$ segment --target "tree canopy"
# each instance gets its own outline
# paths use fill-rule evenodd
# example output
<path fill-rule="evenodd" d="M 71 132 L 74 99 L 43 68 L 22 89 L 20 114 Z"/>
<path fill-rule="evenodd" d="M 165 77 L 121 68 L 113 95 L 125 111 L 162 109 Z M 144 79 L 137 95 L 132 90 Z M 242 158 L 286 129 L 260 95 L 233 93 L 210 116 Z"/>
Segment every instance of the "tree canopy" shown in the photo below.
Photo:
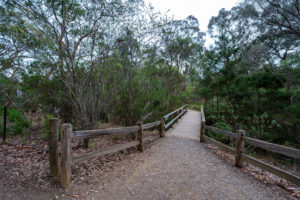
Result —
<path fill-rule="evenodd" d="M 141 0 L 9 0 L 0 2 L 0 99 L 2 106 L 13 101 L 14 109 L 19 110 L 24 116 L 37 111 L 58 116 L 66 122 L 71 122 L 76 125 L 74 129 L 91 129 L 96 127 L 99 121 L 108 121 L 122 125 L 135 125 L 139 120 L 150 121 L 156 119 L 161 115 L 185 103 L 196 105 L 204 104 L 208 118 L 214 121 L 215 125 L 232 131 L 239 129 L 246 129 L 252 137 L 300 148 L 300 12 L 300 2 L 296 0 L 246 0 L 229 10 L 221 9 L 217 16 L 211 17 L 206 34 L 200 30 L 198 19 L 191 15 L 182 20 L 175 20 L 163 14 L 155 12 L 151 5 L 147 5 Z M 214 42 L 209 47 L 205 45 L 205 35 L 210 37 Z"/>

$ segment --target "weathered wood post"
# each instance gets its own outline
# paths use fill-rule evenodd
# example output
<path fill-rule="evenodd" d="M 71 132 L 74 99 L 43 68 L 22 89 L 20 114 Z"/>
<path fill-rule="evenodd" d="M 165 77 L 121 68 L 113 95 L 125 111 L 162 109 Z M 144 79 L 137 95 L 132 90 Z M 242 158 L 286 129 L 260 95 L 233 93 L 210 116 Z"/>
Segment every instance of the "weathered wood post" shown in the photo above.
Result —
<path fill-rule="evenodd" d="M 164 118 L 161 118 L 160 122 L 161 121 L 160 125 L 159 132 L 160 137 L 164 137 L 165 135 L 165 122 Z"/>
<path fill-rule="evenodd" d="M 243 153 L 244 147 L 244 143 L 245 131 L 243 130 L 238 130 L 236 133 L 236 144 L 235 161 L 235 166 L 238 167 L 242 167 L 242 161 L 241 157 Z"/>
<path fill-rule="evenodd" d="M 205 140 L 204 141 L 205 131 L 205 117 L 203 109 L 203 106 L 201 105 L 200 120 L 200 127 L 201 125 L 200 130 L 200 142 L 204 142 Z"/>
<path fill-rule="evenodd" d="M 7 123 L 7 106 L 4 106 L 4 110 L 3 123 L 3 133 L 2 137 L 3 141 L 2 139 L 2 144 L 6 144 L 6 140 L 7 132 L 5 131 L 7 131 L 6 127 Z"/>
<path fill-rule="evenodd" d="M 205 122 L 201 122 L 200 135 L 200 141 L 202 144 L 205 140 L 204 141 L 205 129 Z"/>
<path fill-rule="evenodd" d="M 138 122 L 139 130 L 138 128 L 137 137 L 138 141 L 139 139 L 139 144 L 137 145 L 137 149 L 142 152 L 143 152 L 143 122 Z"/>
<path fill-rule="evenodd" d="M 71 170 L 72 160 L 71 149 L 72 129 L 72 125 L 70 124 L 62 124 L 62 132 L 61 143 L 62 149 L 61 156 L 60 175 L 60 183 L 62 187 L 67 188 L 71 182 Z"/>
<path fill-rule="evenodd" d="M 59 155 L 58 148 L 59 130 L 58 131 L 59 120 L 56 118 L 52 118 L 54 119 L 49 119 L 49 138 L 48 143 L 49 153 L 50 171 L 50 176 L 53 177 L 58 177 L 59 175 Z"/>

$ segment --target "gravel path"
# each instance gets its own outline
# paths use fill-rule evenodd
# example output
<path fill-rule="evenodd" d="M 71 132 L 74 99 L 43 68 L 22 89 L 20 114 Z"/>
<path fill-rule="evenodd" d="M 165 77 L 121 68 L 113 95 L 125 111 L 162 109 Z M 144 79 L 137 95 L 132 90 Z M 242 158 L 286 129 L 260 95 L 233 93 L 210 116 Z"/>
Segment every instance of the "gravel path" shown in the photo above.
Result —
<path fill-rule="evenodd" d="M 128 158 L 107 166 L 105 171 L 101 170 L 92 176 L 85 177 L 82 173 L 79 180 L 73 180 L 69 189 L 65 190 L 58 186 L 58 182 L 47 190 L 41 190 L 21 185 L 17 187 L 10 185 L 0 185 L 0 200 L 36 199 L 67 200 L 98 200 L 102 199 L 113 200 L 163 200 L 176 199 L 180 200 L 199 199 L 203 200 L 210 199 L 244 199 L 262 200 L 273 199 L 291 199 L 281 188 L 264 184 L 258 181 L 244 172 L 221 159 L 207 148 L 205 144 L 199 143 L 200 117 L 200 112 L 189 110 L 167 133 L 165 137 L 148 144 L 143 153 L 137 151 L 133 148 L 131 153 L 128 154 Z M 97 166 L 92 163 L 85 171 L 93 170 Z M 97 163 L 101 158 L 93 160 Z"/>
<path fill-rule="evenodd" d="M 132 167 L 132 172 L 126 175 L 119 177 L 112 176 L 110 183 L 104 185 L 95 193 L 91 194 L 87 199 L 161 199 L 240 199 L 251 199 L 255 200 L 278 199 L 291 199 L 282 192 L 262 183 L 222 160 L 208 150 L 204 144 L 199 144 L 199 125 L 200 117 L 199 112 L 195 111 L 189 110 L 186 115 L 175 124 L 174 128 L 168 131 L 166 137 L 158 141 L 148 150 L 137 157 L 135 166 Z M 123 169 L 127 167 L 123 165 Z"/>

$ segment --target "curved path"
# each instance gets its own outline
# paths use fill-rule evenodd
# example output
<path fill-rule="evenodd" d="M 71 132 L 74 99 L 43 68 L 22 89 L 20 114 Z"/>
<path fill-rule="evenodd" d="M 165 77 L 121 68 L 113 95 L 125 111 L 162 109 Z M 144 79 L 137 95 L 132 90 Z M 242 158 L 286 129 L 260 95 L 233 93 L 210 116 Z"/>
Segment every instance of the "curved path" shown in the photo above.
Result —
<path fill-rule="evenodd" d="M 151 147 L 149 151 L 139 155 L 137 166 L 133 169 L 133 172 L 123 178 L 112 178 L 111 182 L 106 185 L 100 190 L 93 194 L 89 199 L 161 199 L 218 199 L 222 200 L 227 199 L 251 199 L 255 200 L 278 199 L 290 199 L 280 191 L 278 191 L 260 182 L 224 161 L 220 159 L 206 148 L 204 144 L 199 144 L 199 130 L 200 112 L 189 110 L 185 116 L 176 123 L 172 129 L 167 132 L 166 137 L 158 141 Z"/>

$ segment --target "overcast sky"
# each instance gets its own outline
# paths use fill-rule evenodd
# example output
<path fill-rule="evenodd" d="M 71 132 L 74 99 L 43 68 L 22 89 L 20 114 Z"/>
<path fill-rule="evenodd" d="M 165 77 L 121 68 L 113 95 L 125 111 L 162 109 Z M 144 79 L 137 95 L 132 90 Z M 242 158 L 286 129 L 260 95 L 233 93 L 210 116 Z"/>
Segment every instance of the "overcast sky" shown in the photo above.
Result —
<path fill-rule="evenodd" d="M 206 31 L 209 20 L 212 16 L 216 16 L 217 15 L 219 10 L 223 8 L 227 9 L 228 10 L 230 9 L 237 4 L 241 0 L 145 0 L 146 3 L 151 3 L 157 11 L 158 10 L 162 12 L 162 13 L 166 13 L 169 9 L 169 14 L 170 16 L 174 16 L 174 19 L 183 19 L 191 15 L 195 16 L 199 21 L 201 31 Z"/>

